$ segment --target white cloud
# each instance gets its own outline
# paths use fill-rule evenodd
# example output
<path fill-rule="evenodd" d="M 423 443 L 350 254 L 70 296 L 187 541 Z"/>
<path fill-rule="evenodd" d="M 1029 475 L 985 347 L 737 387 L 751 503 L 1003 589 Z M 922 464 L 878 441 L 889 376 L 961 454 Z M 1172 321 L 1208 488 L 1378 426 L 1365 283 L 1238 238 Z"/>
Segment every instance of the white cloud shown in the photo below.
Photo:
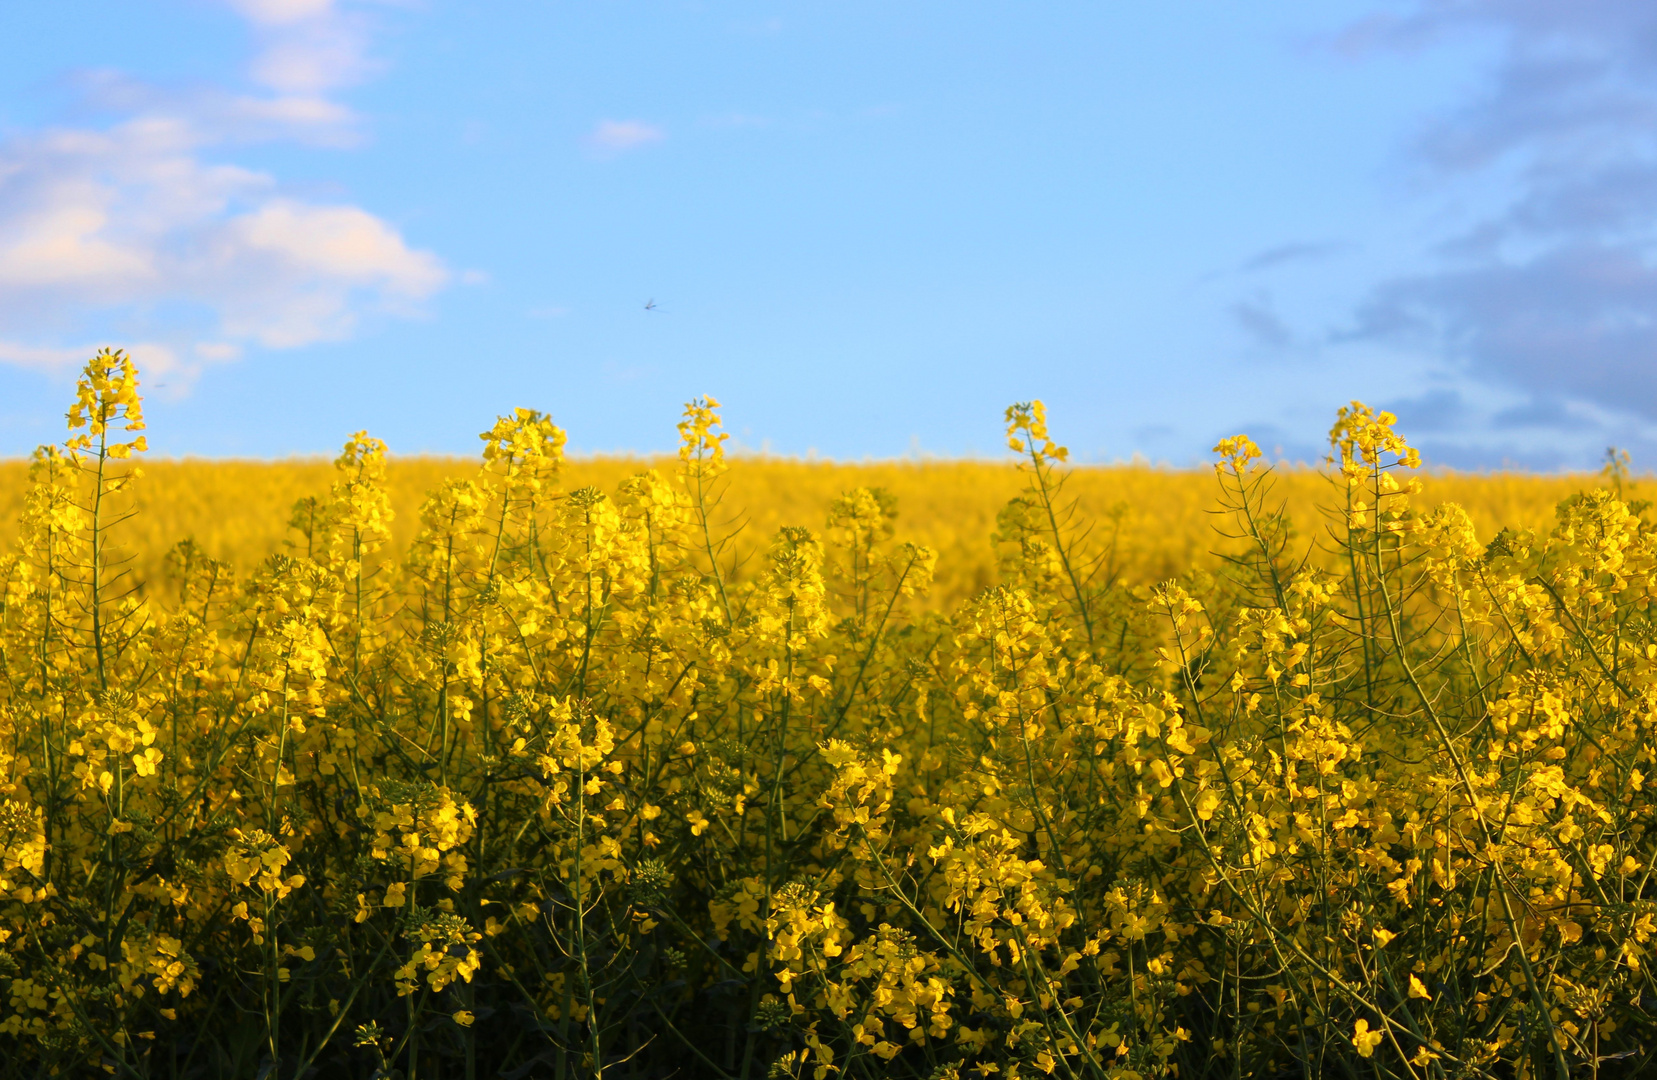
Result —
<path fill-rule="evenodd" d="M 189 126 L 135 120 L 106 132 L 58 131 L 0 145 L 0 311 L 8 325 L 69 322 L 95 308 L 121 316 L 162 305 L 191 308 L 208 332 L 282 348 L 348 336 L 362 306 L 404 312 L 445 285 L 449 272 L 434 254 L 410 248 L 394 227 L 358 206 L 309 204 L 284 196 L 269 174 L 205 162 Z"/>
<path fill-rule="evenodd" d="M 206 361 L 226 362 L 238 359 L 242 354 L 241 346 L 227 342 L 196 342 L 193 348 L 195 355 Z"/>
<path fill-rule="evenodd" d="M 416 299 L 429 295 L 445 282 L 447 274 L 440 261 L 428 253 L 411 251 L 396 232 L 378 218 L 352 206 L 312 206 L 288 200 L 276 200 L 231 221 L 227 234 L 235 251 L 278 258 L 305 277 L 324 275 L 357 284 L 383 288 L 388 295 Z"/>
<path fill-rule="evenodd" d="M 255 76 L 280 90 L 273 95 L 238 94 L 219 88 L 169 92 L 111 72 L 80 77 L 88 99 L 128 117 L 104 129 L 52 128 L 0 140 L 0 320 L 13 340 L 0 342 L 0 362 L 38 367 L 83 360 L 89 328 L 124 339 L 162 337 L 173 344 L 145 346 L 150 362 L 188 371 L 202 363 L 234 359 L 247 344 L 286 348 L 348 337 L 366 312 L 408 315 L 451 279 L 441 258 L 410 246 L 394 226 L 360 206 L 295 199 L 268 173 L 211 159 L 224 148 L 242 142 L 277 139 L 335 146 L 354 141 L 356 119 L 349 109 L 324 95 L 361 59 L 362 25 L 329 0 L 225 0 L 252 22 L 264 48 L 254 60 Z"/>
<path fill-rule="evenodd" d="M 112 70 L 80 71 L 69 79 L 87 110 L 145 120 L 150 124 L 167 123 L 187 129 L 193 142 L 235 144 L 281 140 L 315 146 L 346 147 L 360 143 L 359 118 L 350 108 L 321 94 L 295 93 L 271 95 L 234 93 L 223 88 L 197 85 L 184 90 L 157 86 Z"/>
<path fill-rule="evenodd" d="M 45 370 L 53 370 L 82 364 L 107 345 L 92 342 L 76 347 L 58 347 L 29 345 L 0 339 L 0 361 L 17 366 Z M 138 342 L 106 347 L 121 347 L 129 353 L 145 375 L 151 378 L 183 369 L 173 348 L 167 345 L 151 342 Z"/>
<path fill-rule="evenodd" d="M 0 340 L 0 362 L 28 368 L 49 369 L 64 367 L 87 359 L 96 353 L 96 346 L 89 351 L 75 348 L 30 345 L 16 342 Z"/>
<path fill-rule="evenodd" d="M 282 26 L 327 17 L 334 12 L 333 0 L 227 0 L 228 5 L 250 21 L 264 26 Z"/>
<path fill-rule="evenodd" d="M 369 24 L 360 14 L 330 0 L 223 0 L 251 23 L 260 49 L 250 65 L 250 74 L 258 83 L 282 92 L 313 95 L 358 81 L 372 69 L 367 54 Z"/>
<path fill-rule="evenodd" d="M 612 156 L 661 141 L 666 137 L 666 132 L 661 127 L 637 120 L 606 120 L 597 123 L 584 141 L 590 151 L 599 156 Z"/>
<path fill-rule="evenodd" d="M 354 299 L 366 293 L 387 310 L 404 310 L 443 287 L 450 276 L 440 260 L 430 253 L 411 250 L 396 231 L 371 214 L 352 206 L 316 206 L 278 198 L 225 222 L 208 253 L 210 272 L 233 282 L 246 282 L 224 298 L 225 328 L 231 336 L 252 338 L 273 349 L 348 336 L 356 321 Z"/>
<path fill-rule="evenodd" d="M 279 91 L 300 94 L 315 94 L 356 82 L 367 74 L 371 66 L 365 54 L 363 38 L 345 20 L 327 19 L 314 24 L 307 23 L 269 35 L 262 52 L 252 65 L 251 73 L 258 82 Z"/>

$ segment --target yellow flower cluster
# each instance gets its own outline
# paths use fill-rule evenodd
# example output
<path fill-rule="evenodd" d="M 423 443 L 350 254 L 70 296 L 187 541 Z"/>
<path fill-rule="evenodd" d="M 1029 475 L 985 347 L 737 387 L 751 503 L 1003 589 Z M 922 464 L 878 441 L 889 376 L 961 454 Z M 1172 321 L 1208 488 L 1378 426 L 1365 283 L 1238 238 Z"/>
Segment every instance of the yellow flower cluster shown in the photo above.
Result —
<path fill-rule="evenodd" d="M 1038 401 L 1009 408 L 1006 433 L 1022 467 L 935 466 L 1002 508 L 931 502 L 924 482 L 729 459 L 717 401 L 687 405 L 674 459 L 573 466 L 549 417 L 521 408 L 484 431 L 481 463 L 426 467 L 424 500 L 411 506 L 383 443 L 358 432 L 323 478 L 296 466 L 241 477 L 311 476 L 263 534 L 178 541 L 154 558 L 144 523 L 171 513 L 160 467 L 140 480 L 142 406 L 131 361 L 110 351 L 87 365 L 63 445 L 36 453 L 16 503 L 16 541 L 0 568 L 0 1076 L 374 1076 L 1097 1078 L 1329 1075 L 1429 1078 L 1639 1074 L 1657 1049 L 1652 771 L 1657 768 L 1657 527 L 1620 468 L 1608 488 L 1562 489 L 1553 522 L 1515 512 L 1512 529 L 1478 532 L 1495 513 L 1536 503 L 1543 482 L 1423 477 L 1393 418 L 1355 403 L 1336 418 L 1328 471 L 1274 469 L 1244 435 L 1221 441 L 1213 475 L 1152 474 L 1161 489 L 1070 467 Z M 742 484 L 758 476 L 769 515 L 742 511 Z M 1208 497 L 1166 495 L 1201 479 Z"/>

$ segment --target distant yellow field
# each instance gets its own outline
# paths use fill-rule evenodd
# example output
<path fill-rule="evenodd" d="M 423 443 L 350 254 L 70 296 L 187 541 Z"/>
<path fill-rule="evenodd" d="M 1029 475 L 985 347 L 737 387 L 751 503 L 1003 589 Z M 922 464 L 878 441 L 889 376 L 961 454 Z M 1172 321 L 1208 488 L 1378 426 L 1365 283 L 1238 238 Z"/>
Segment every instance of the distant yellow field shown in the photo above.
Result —
<path fill-rule="evenodd" d="M 996 580 L 992 543 L 997 514 L 1026 482 L 1014 465 L 975 461 L 884 462 L 856 464 L 734 458 L 721 516 L 737 534 L 730 547 L 740 569 L 786 524 L 821 529 L 830 500 L 856 487 L 883 487 L 897 497 L 896 536 L 934 549 L 940 558 L 930 606 L 945 611 Z M 161 591 L 161 562 L 171 545 L 187 537 L 242 572 L 283 547 L 290 508 L 300 498 L 325 495 L 335 476 L 331 461 L 147 461 L 137 493 L 142 512 L 123 531 L 136 576 Z M 1218 489 L 1211 471 L 1124 467 L 1078 467 L 1066 492 L 1100 540 L 1115 538 L 1116 564 L 1124 581 L 1139 583 L 1161 580 L 1213 562 L 1211 552 L 1224 541 L 1214 530 Z M 1427 474 L 1424 506 L 1453 501 L 1465 508 L 1486 540 L 1498 527 L 1546 528 L 1558 501 L 1597 482 L 1593 475 Z M 421 500 L 445 479 L 474 475 L 479 463 L 467 459 L 412 457 L 389 461 L 393 548 L 401 551 L 415 534 Z M 570 460 L 564 471 L 564 490 L 593 486 L 610 493 L 627 477 L 655 465 L 671 473 L 671 462 L 609 457 Z M 1278 487 L 1295 523 L 1306 530 L 1333 497 L 1328 478 L 1317 471 L 1284 469 Z M 0 536 L 10 541 L 24 492 L 27 462 L 0 461 Z"/>

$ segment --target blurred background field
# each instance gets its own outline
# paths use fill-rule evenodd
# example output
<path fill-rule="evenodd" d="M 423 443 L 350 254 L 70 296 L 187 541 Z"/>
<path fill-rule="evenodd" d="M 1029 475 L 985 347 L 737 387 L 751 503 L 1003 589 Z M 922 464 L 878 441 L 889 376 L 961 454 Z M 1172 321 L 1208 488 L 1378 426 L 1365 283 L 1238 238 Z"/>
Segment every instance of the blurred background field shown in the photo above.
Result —
<path fill-rule="evenodd" d="M 859 486 L 884 488 L 896 497 L 898 537 L 934 548 L 939 556 L 930 606 L 945 611 L 996 580 L 996 556 L 991 540 L 998 513 L 1026 482 L 1014 465 L 985 461 L 898 461 L 852 464 L 752 457 L 734 459 L 721 509 L 738 578 L 783 524 L 821 528 L 830 500 Z M 326 493 L 335 476 L 331 461 L 318 459 L 277 462 L 187 460 L 147 462 L 136 492 L 142 512 L 121 531 L 137 579 L 164 591 L 162 568 L 167 550 L 180 539 L 192 538 L 209 554 L 243 571 L 283 547 L 290 510 L 297 499 Z M 1083 521 L 1090 522 L 1097 551 L 1109 551 L 1107 571 L 1129 585 L 1153 582 L 1212 565 L 1225 541 L 1214 532 L 1218 488 L 1210 471 L 1117 466 L 1076 468 L 1066 492 Z M 1469 510 L 1483 540 L 1500 528 L 1546 528 L 1560 499 L 1603 481 L 1596 474 L 1440 473 L 1425 475 L 1423 506 L 1452 501 Z M 447 478 L 471 475 L 478 463 L 458 457 L 394 457 L 389 466 L 394 546 L 400 551 L 414 535 L 422 498 Z M 1340 495 L 1324 473 L 1303 466 L 1280 468 L 1277 490 L 1308 547 L 1322 534 L 1323 510 Z M 675 459 L 597 457 L 570 460 L 562 477 L 565 491 L 591 486 L 611 492 L 623 478 L 653 466 L 671 472 Z M 26 486 L 27 462 L 0 460 L 0 536 L 10 543 Z"/>

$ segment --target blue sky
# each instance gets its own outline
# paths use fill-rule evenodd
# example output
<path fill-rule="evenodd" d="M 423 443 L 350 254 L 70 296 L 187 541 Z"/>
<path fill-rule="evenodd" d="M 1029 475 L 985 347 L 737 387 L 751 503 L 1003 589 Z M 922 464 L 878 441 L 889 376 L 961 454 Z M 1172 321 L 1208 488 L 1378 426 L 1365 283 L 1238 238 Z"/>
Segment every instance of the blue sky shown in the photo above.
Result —
<path fill-rule="evenodd" d="M 55 438 L 77 360 L 98 344 L 128 345 L 150 375 L 152 447 L 168 455 L 259 456 L 324 453 L 365 427 L 402 452 L 471 452 L 494 414 L 522 404 L 551 410 L 579 451 L 665 451 L 681 401 L 712 393 L 744 448 L 845 458 L 999 453 L 1000 409 L 1013 400 L 1045 398 L 1057 432 L 1081 459 L 1197 462 L 1220 436 L 1243 430 L 1290 458 L 1315 458 L 1335 407 L 1354 397 L 1393 408 L 1431 461 L 1458 466 L 1591 467 L 1612 442 L 1649 462 L 1657 452 L 1657 267 L 1650 249 L 1657 181 L 1657 5 L 1620 0 L 1285 0 L 1279 3 L 714 2 L 365 0 L 63 0 L 9 5 L 0 17 L 0 454 Z"/>

